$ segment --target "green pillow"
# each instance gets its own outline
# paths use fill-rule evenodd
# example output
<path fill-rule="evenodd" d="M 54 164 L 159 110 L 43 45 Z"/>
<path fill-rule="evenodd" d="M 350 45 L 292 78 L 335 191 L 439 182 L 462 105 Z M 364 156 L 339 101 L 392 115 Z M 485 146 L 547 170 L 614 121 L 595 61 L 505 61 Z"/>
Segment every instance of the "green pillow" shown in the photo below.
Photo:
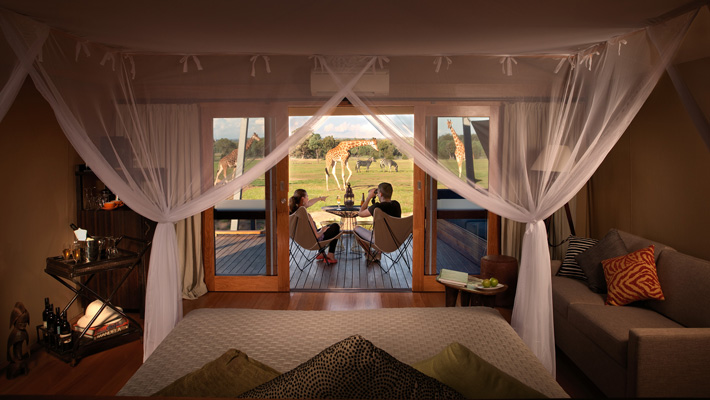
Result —
<path fill-rule="evenodd" d="M 235 397 L 276 377 L 280 375 L 278 371 L 258 361 L 248 357 L 245 353 L 235 349 L 230 349 L 218 358 L 206 364 L 201 368 L 184 376 L 152 395 L 155 396 L 194 397 Z"/>
<path fill-rule="evenodd" d="M 415 363 L 413 367 L 426 375 L 436 379 L 451 387 L 469 399 L 488 398 L 545 398 L 546 396 L 531 388 L 489 363 L 461 344 L 454 342 L 436 355 L 428 359 Z"/>

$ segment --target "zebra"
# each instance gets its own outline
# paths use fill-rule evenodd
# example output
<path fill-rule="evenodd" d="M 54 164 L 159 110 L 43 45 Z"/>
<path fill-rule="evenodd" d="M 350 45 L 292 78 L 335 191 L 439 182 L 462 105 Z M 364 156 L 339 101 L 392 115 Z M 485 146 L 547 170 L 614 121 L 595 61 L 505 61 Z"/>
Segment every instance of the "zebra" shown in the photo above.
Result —
<path fill-rule="evenodd" d="M 369 171 L 370 164 L 375 161 L 373 157 L 368 158 L 370 159 L 364 160 L 357 160 L 356 165 L 356 171 L 359 172 L 360 172 L 360 167 L 366 167 L 366 170 Z"/>
<path fill-rule="evenodd" d="M 386 167 L 389 173 L 390 171 L 391 173 L 391 169 L 394 168 L 396 173 L 397 171 L 398 173 L 398 167 L 397 163 L 393 160 L 389 159 L 381 159 L 380 162 L 380 167 L 383 171 Z"/>

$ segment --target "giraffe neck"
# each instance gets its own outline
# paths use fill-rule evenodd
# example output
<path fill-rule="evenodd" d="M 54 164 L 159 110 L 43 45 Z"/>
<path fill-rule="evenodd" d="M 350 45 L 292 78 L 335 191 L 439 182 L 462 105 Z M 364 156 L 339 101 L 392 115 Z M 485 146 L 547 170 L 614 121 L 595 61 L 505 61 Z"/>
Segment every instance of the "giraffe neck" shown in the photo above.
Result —
<path fill-rule="evenodd" d="M 453 127 L 450 128 L 452 134 L 453 140 L 454 140 L 457 147 L 463 145 L 463 144 L 458 137 Z"/>
<path fill-rule="evenodd" d="M 252 144 L 256 139 L 255 136 L 251 136 L 247 142 L 246 142 L 245 146 L 245 150 L 248 150 Z"/>
<path fill-rule="evenodd" d="M 356 141 L 350 141 L 342 142 L 338 145 L 343 147 L 340 148 L 343 150 L 349 150 L 355 147 L 370 145 L 370 142 L 366 140 L 358 140 Z"/>

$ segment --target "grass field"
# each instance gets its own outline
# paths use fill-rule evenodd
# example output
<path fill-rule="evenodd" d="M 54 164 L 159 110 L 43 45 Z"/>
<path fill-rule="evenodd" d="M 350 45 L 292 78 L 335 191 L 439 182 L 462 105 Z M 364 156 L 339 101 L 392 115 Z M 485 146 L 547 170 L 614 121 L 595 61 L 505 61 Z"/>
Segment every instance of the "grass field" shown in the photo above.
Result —
<path fill-rule="evenodd" d="M 368 172 L 363 169 L 359 172 L 355 171 L 356 160 L 353 156 L 348 164 L 353 172 L 349 181 L 355 195 L 355 203 L 359 205 L 363 194 L 368 192 L 369 188 L 375 187 L 381 182 L 388 182 L 392 184 L 394 189 L 393 199 L 401 203 L 403 215 L 411 215 L 413 208 L 413 160 L 395 160 L 399 167 L 399 172 L 380 171 L 378 160 L 372 163 Z M 340 195 L 343 203 L 344 190 L 341 174 L 340 163 L 337 167 L 336 175 L 342 189 L 338 190 L 338 186 L 333 176 L 329 176 L 329 185 L 330 191 L 326 191 L 325 178 L 325 160 L 305 159 L 298 159 L 290 158 L 290 172 L 289 187 L 290 192 L 300 188 L 307 190 L 310 197 L 328 196 L 325 202 L 318 202 L 308 209 L 312 213 L 320 212 L 323 206 L 336 204 L 336 196 Z M 242 199 L 264 199 L 264 179 L 263 175 L 242 191 Z M 474 160 L 474 166 L 479 185 L 488 187 L 488 160 Z M 456 160 L 441 160 L 442 164 L 458 175 Z M 247 169 L 256 165 L 259 160 L 248 160 Z M 215 174 L 218 169 L 218 165 L 215 161 Z M 347 169 L 345 175 L 346 179 L 348 175 Z M 440 183 L 439 188 L 445 188 Z"/>

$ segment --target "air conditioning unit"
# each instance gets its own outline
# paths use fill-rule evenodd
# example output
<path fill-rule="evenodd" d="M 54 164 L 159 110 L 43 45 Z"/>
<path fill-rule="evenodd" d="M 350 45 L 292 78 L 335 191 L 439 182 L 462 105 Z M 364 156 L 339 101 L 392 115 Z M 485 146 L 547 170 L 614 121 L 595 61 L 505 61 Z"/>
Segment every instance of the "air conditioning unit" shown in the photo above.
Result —
<path fill-rule="evenodd" d="M 373 72 L 369 71 L 364 74 L 354 87 L 355 93 L 367 96 L 385 96 L 389 94 L 389 70 L 378 70 Z M 329 74 L 324 71 L 319 71 L 311 70 L 311 92 L 313 96 L 326 96 L 335 94 L 339 89 Z M 344 83 L 355 77 L 355 74 L 343 74 L 339 75 Z"/>

